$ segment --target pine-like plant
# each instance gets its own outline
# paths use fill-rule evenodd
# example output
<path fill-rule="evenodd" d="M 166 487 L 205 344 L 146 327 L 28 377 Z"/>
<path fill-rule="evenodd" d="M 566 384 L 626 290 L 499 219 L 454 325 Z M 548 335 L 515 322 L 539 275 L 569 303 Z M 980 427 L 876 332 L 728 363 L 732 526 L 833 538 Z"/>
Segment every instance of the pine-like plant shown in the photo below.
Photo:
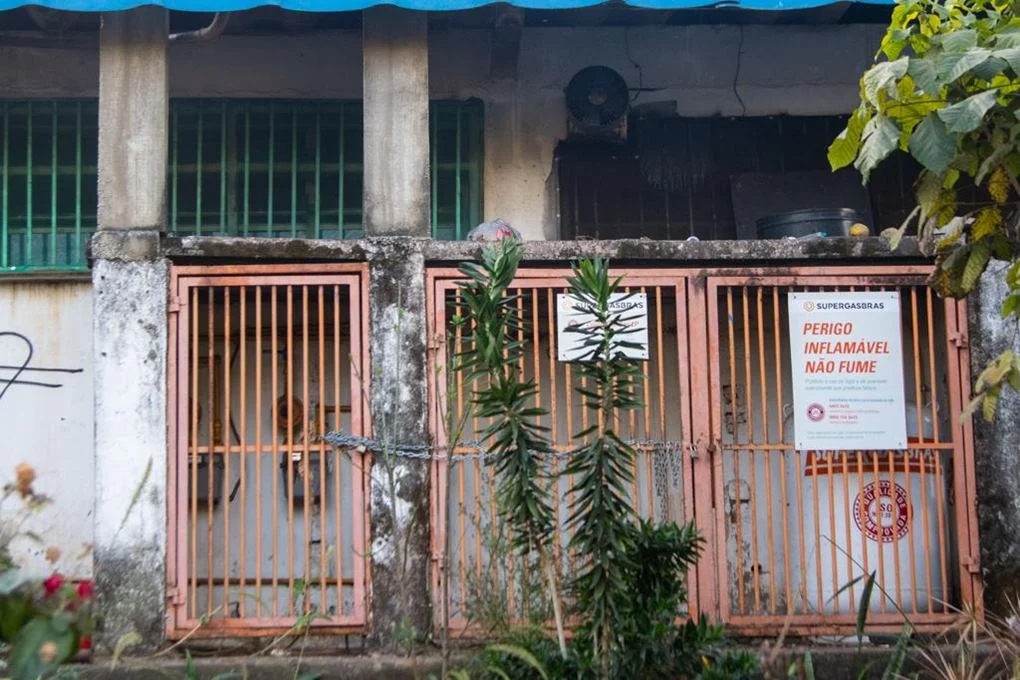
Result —
<path fill-rule="evenodd" d="M 538 388 L 534 379 L 524 379 L 517 369 L 524 349 L 517 338 L 524 325 L 517 308 L 518 297 L 507 293 L 522 258 L 521 246 L 515 240 L 506 239 L 484 250 L 481 263 L 465 263 L 459 269 L 468 279 L 460 284 L 461 308 L 458 321 L 467 326 L 468 340 L 456 366 L 469 384 L 479 379 L 482 387 L 473 394 L 474 415 L 490 421 L 481 434 L 493 455 L 488 464 L 495 468 L 497 483 L 497 503 L 513 537 L 512 547 L 526 563 L 536 556 L 543 568 L 552 601 L 561 652 L 567 654 L 557 583 L 557 570 L 548 548 L 556 526 L 556 516 L 549 493 L 549 477 L 543 466 L 542 457 L 552 452 L 546 428 L 540 422 L 547 410 L 534 406 Z"/>
<path fill-rule="evenodd" d="M 583 443 L 572 457 L 564 473 L 575 478 L 576 497 L 568 521 L 574 531 L 569 547 L 582 556 L 581 567 L 571 583 L 577 611 L 584 622 L 580 633 L 592 646 L 591 653 L 604 677 L 609 677 L 613 658 L 622 651 L 631 591 L 628 576 L 633 570 L 635 516 L 626 489 L 632 482 L 633 447 L 621 439 L 612 427 L 619 412 L 641 408 L 639 388 L 643 375 L 639 365 L 624 352 L 640 346 L 628 340 L 627 324 L 635 318 L 626 312 L 614 311 L 612 302 L 618 302 L 619 279 L 610 279 L 608 262 L 599 259 L 577 262 L 568 283 L 575 304 L 585 307 L 591 320 L 590 327 L 573 327 L 566 330 L 581 336 L 582 358 L 577 364 L 582 383 L 577 389 L 586 408 L 593 413 L 592 425 L 575 435 Z"/>

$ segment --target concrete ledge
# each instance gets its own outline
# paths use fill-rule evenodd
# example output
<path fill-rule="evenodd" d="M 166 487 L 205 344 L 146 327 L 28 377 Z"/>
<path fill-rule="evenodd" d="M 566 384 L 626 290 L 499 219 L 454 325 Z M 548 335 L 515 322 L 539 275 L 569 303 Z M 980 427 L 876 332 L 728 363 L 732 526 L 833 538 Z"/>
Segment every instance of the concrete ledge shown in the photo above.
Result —
<path fill-rule="evenodd" d="M 89 241 L 87 257 L 90 263 L 96 260 L 108 260 L 128 262 L 151 262 L 162 258 L 162 245 L 160 232 L 151 230 L 108 230 L 102 229 L 97 231 Z"/>
<path fill-rule="evenodd" d="M 412 659 L 393 655 L 374 655 L 331 657 L 307 657 L 299 659 L 297 655 L 266 657 L 228 657 L 196 658 L 194 663 L 202 678 L 211 678 L 218 674 L 234 672 L 256 680 L 291 680 L 303 674 L 325 678 L 356 678 L 361 679 L 410 680 L 440 674 L 441 660 L 437 653 L 430 652 Z M 877 679 L 881 677 L 893 653 L 893 646 L 877 646 L 866 643 L 859 651 L 856 646 L 834 646 L 790 647 L 780 650 L 772 665 L 773 677 L 785 677 L 790 665 L 802 661 L 806 652 L 810 650 L 816 677 L 826 680 L 856 680 L 860 677 Z M 92 665 L 74 667 L 79 677 L 85 680 L 118 680 L 122 679 L 157 680 L 184 677 L 186 662 L 183 658 L 168 657 L 156 659 L 135 659 L 124 661 L 115 668 L 111 668 L 108 660 L 99 659 Z M 903 674 L 926 668 L 920 650 L 911 650 L 904 665 Z M 452 668 L 463 668 L 470 662 L 470 655 L 460 650 L 453 654 Z M 940 650 L 947 660 L 955 660 L 958 651 L 950 646 Z M 992 658 L 993 649 L 978 651 L 979 662 Z M 752 653 L 763 654 L 762 647 L 748 647 Z"/>
<path fill-rule="evenodd" d="M 606 241 L 530 241 L 524 243 L 525 259 L 532 262 L 551 262 L 598 256 L 629 262 L 714 263 L 762 261 L 783 261 L 790 262 L 814 260 L 843 261 L 848 260 L 917 262 L 926 260 L 915 238 L 906 238 L 894 252 L 882 238 L 873 237 L 865 239 L 845 238 L 825 238 L 805 241 L 787 240 L 757 241 L 655 241 L 634 239 Z M 316 260 L 323 261 L 349 260 L 362 261 L 371 259 L 380 251 L 399 243 L 409 250 L 421 252 L 427 262 L 436 263 L 478 259 L 484 244 L 398 237 L 355 240 L 330 240 L 206 237 L 163 238 L 163 255 L 176 260 L 249 260 L 282 261 Z"/>

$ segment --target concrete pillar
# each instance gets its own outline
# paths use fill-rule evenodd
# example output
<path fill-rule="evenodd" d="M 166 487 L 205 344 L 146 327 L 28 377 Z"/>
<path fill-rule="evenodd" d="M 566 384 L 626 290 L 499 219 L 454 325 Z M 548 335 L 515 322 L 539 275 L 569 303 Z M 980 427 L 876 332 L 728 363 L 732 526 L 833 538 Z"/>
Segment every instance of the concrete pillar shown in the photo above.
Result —
<path fill-rule="evenodd" d="M 100 38 L 98 221 L 101 229 L 162 229 L 166 218 L 166 202 L 169 105 L 167 59 L 168 14 L 165 9 L 149 6 L 128 11 L 103 14 Z"/>
<path fill-rule="evenodd" d="M 990 609 L 1004 615 L 1010 614 L 1010 605 L 1020 594 L 1020 542 L 1016 529 L 1020 524 L 1020 404 L 1020 394 L 1006 387 L 1002 393 L 996 418 L 993 423 L 986 423 L 979 412 L 974 416 L 975 457 L 982 572 L 985 580 L 985 602 Z M 968 300 L 971 352 L 971 374 L 974 381 L 989 362 L 1007 349 L 1020 352 L 1016 320 L 1003 320 L 999 311 L 1007 290 L 1004 264 L 994 262 L 982 277 L 977 292 Z"/>
<path fill-rule="evenodd" d="M 167 515 L 167 396 L 168 263 L 160 253 L 160 231 L 164 228 L 168 138 L 167 11 L 152 6 L 103 15 L 100 40 L 99 185 L 99 229 L 91 244 L 94 310 L 93 343 L 94 360 L 96 488 L 94 564 L 103 620 L 98 642 L 111 648 L 128 631 L 140 634 L 146 647 L 159 646 L 165 634 Z"/>
<path fill-rule="evenodd" d="M 431 235 L 429 124 L 428 35 L 426 14 L 382 5 L 363 12 L 364 106 L 364 189 L 363 200 L 365 233 L 369 236 L 408 236 L 427 237 Z"/>
<path fill-rule="evenodd" d="M 428 383 L 425 301 L 425 262 L 420 239 L 385 239 L 377 242 L 370 260 L 370 339 L 372 370 L 371 408 L 374 436 L 388 450 L 374 456 L 371 481 L 372 637 L 377 645 L 385 647 L 410 638 L 425 638 L 430 630 L 429 462 L 394 455 L 397 444 L 422 444 L 428 442 Z"/>

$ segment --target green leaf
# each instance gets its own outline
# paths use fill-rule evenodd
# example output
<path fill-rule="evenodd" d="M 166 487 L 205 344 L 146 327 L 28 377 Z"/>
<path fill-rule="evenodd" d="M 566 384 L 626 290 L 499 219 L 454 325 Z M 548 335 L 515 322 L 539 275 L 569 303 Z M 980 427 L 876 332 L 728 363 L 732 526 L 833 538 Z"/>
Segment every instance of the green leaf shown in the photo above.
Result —
<path fill-rule="evenodd" d="M 62 663 L 70 659 L 77 650 L 77 636 L 69 627 L 59 631 L 53 619 L 38 617 L 30 621 L 22 628 L 11 642 L 7 672 L 14 678 L 35 679 L 56 669 Z"/>
<path fill-rule="evenodd" d="M 937 114 L 946 125 L 949 132 L 954 133 L 969 133 L 976 129 L 982 124 L 984 116 L 991 107 L 995 105 L 997 93 L 993 89 L 969 97 L 958 103 L 940 110 Z"/>
<path fill-rule="evenodd" d="M 936 67 L 934 61 L 929 58 L 913 58 L 909 60 L 908 73 L 913 80 L 917 88 L 925 94 L 932 96 L 937 96 L 939 92 L 939 85 L 937 79 Z"/>
<path fill-rule="evenodd" d="M 893 120 L 879 113 L 866 125 L 860 151 L 854 165 L 862 174 L 864 181 L 866 182 L 872 170 L 893 151 L 899 146 L 900 129 Z"/>
<path fill-rule="evenodd" d="M 862 77 L 862 86 L 865 99 L 878 107 L 878 93 L 884 90 L 891 94 L 895 93 L 895 89 L 892 85 L 906 74 L 909 62 L 907 56 L 893 61 L 880 62 L 868 70 Z"/>
<path fill-rule="evenodd" d="M 1002 304 L 1001 312 L 1002 318 L 1007 318 L 1015 313 L 1020 306 L 1020 293 L 1012 293 L 1005 298 Z"/>
<path fill-rule="evenodd" d="M 948 167 L 956 152 L 956 139 L 946 131 L 945 125 L 937 114 L 932 113 L 927 115 L 914 131 L 909 142 L 909 150 L 912 156 L 927 169 L 937 175 L 941 175 Z"/>
<path fill-rule="evenodd" d="M 965 293 L 971 292 L 985 269 L 990 259 L 992 250 L 991 243 L 987 240 L 981 240 L 974 244 L 966 263 L 961 278 L 961 287 Z"/>
<path fill-rule="evenodd" d="M 0 596 L 7 595 L 15 591 L 28 580 L 19 569 L 11 569 L 0 574 Z"/>
<path fill-rule="evenodd" d="M 908 620 L 904 625 L 903 629 L 898 639 L 891 658 L 882 676 L 882 680 L 892 680 L 899 677 L 906 657 L 908 647 L 912 634 L 912 627 Z"/>
<path fill-rule="evenodd" d="M 963 52 L 977 46 L 978 33 L 974 30 L 967 29 L 965 30 L 958 30 L 947 33 L 942 36 L 941 41 L 944 52 Z"/>
<path fill-rule="evenodd" d="M 1009 48 L 1020 47 L 1020 27 L 1002 29 L 995 37 L 995 45 L 1000 48 Z"/>
<path fill-rule="evenodd" d="M 969 71 L 987 60 L 992 55 L 992 51 L 986 48 L 972 48 L 963 52 L 943 53 L 936 58 L 936 71 L 940 82 L 945 85 L 951 84 Z"/>
<path fill-rule="evenodd" d="M 536 671 L 544 680 L 548 680 L 548 675 L 546 671 L 533 654 L 528 650 L 518 646 L 499 644 L 495 644 L 488 647 L 490 651 L 501 653 L 516 657 L 524 662 Z"/>
<path fill-rule="evenodd" d="M 805 652 L 804 663 L 804 680 L 815 680 L 815 674 L 811 652 L 809 650 Z"/>
<path fill-rule="evenodd" d="M 139 644 L 143 641 L 140 635 L 134 631 L 130 631 L 119 638 L 116 643 L 110 663 L 111 669 L 116 667 L 121 657 L 126 649 L 131 646 Z"/>
<path fill-rule="evenodd" d="M 870 605 L 871 596 L 875 585 L 876 571 L 872 571 L 865 582 L 859 602 L 856 625 L 856 634 L 858 638 L 860 644 L 863 640 L 866 621 Z"/>

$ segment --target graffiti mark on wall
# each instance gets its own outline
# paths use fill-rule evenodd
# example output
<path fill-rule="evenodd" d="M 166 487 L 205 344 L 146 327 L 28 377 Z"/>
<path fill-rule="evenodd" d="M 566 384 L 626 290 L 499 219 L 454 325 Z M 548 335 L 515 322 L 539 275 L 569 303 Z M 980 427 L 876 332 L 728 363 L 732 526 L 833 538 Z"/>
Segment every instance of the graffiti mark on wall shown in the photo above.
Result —
<path fill-rule="evenodd" d="M 13 338 L 16 344 L 20 345 L 22 352 L 15 351 L 15 356 L 8 358 L 0 353 L 0 401 L 13 385 L 53 389 L 63 387 L 62 383 L 54 382 L 55 377 L 48 377 L 70 374 L 82 373 L 84 369 L 80 368 L 74 369 L 53 367 L 33 366 L 32 362 L 35 350 L 31 340 L 23 334 L 13 331 L 0 331 L 0 341 L 6 338 Z M 0 348 L 11 344 L 8 342 L 0 342 Z"/>

